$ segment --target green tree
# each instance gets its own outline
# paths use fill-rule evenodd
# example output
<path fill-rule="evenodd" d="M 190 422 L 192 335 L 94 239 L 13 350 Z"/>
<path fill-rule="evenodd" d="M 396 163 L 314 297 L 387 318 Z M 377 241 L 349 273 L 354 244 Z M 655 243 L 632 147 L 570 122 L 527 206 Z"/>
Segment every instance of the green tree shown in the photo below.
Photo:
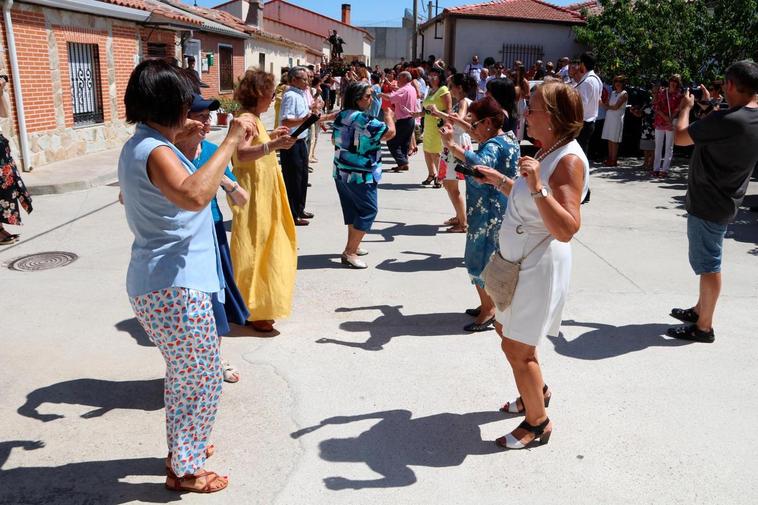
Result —
<path fill-rule="evenodd" d="M 722 73 L 729 64 L 736 60 L 755 56 L 758 51 L 758 0 L 600 0 L 603 10 L 600 15 L 589 17 L 585 26 L 575 28 L 578 41 L 588 46 L 595 52 L 600 69 L 609 77 L 616 74 L 625 74 L 636 84 L 678 73 L 686 80 L 704 81 Z"/>

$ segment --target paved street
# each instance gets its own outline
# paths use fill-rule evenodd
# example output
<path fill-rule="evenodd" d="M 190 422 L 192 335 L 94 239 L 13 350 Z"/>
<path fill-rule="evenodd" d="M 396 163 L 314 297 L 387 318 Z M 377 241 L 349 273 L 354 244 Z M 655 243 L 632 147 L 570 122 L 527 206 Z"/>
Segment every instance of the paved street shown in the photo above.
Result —
<path fill-rule="evenodd" d="M 123 285 L 131 240 L 114 185 L 34 198 L 35 212 L 26 218 L 22 243 L 0 249 L 0 264 L 39 251 L 69 251 L 80 258 L 64 268 L 33 272 L 0 271 L 3 299 L 0 360 L 0 504 L 122 504 L 126 503 L 321 504 L 755 504 L 755 469 L 758 446 L 756 311 L 758 300 L 758 215 L 744 209 L 725 240 L 724 287 L 717 311 L 715 344 L 689 344 L 664 337 L 671 306 L 688 306 L 696 300 L 697 280 L 688 266 L 683 200 L 686 186 L 682 165 L 669 181 L 650 181 L 634 168 L 596 169 L 592 177 L 592 202 L 582 208 L 583 230 L 575 237 L 572 288 L 560 336 L 545 340 L 540 347 L 546 380 L 554 392 L 549 414 L 556 427 L 549 445 L 526 451 L 502 452 L 491 442 L 521 422 L 496 410 L 516 393 L 495 332 L 465 334 L 463 310 L 477 304 L 462 263 L 464 235 L 446 234 L 440 224 L 453 213 L 445 192 L 417 185 L 426 175 L 421 155 L 414 158 L 410 173 L 384 175 L 378 222 L 366 241 L 368 271 L 350 271 L 338 264 L 345 233 L 331 174 L 331 146 L 322 134 L 307 209 L 317 214 L 310 227 L 299 227 L 299 269 L 293 315 L 277 324 L 280 333 L 272 337 L 238 327 L 223 341 L 222 355 L 241 370 L 242 381 L 226 385 L 213 440 L 219 449 L 207 467 L 231 475 L 229 489 L 213 496 L 180 495 L 164 490 L 163 360 L 134 320 Z M 752 182 L 750 204 L 758 206 L 758 186 Z"/>

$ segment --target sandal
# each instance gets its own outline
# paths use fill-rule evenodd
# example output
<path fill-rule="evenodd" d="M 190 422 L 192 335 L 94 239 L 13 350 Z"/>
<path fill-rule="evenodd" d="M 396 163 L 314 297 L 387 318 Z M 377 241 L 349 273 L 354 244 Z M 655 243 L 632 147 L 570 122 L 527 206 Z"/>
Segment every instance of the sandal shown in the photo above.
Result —
<path fill-rule="evenodd" d="M 273 323 L 267 320 L 260 320 L 258 321 L 247 321 L 246 324 L 250 326 L 255 330 L 259 332 L 263 332 L 266 333 L 274 331 Z"/>
<path fill-rule="evenodd" d="M 684 309 L 678 308 L 673 308 L 671 311 L 670 316 L 683 322 L 688 323 L 695 323 L 699 320 L 699 315 L 695 312 L 693 308 Z"/>
<path fill-rule="evenodd" d="M 525 444 L 518 439 L 511 433 L 497 439 L 495 443 L 499 446 L 505 449 L 523 449 L 533 445 L 536 441 L 540 445 L 544 445 L 548 443 L 553 429 L 550 425 L 550 419 L 546 418 L 543 422 L 536 426 L 534 426 L 524 421 L 516 429 L 522 429 L 534 435 L 533 439 Z M 551 430 L 545 430 L 550 426 Z"/>
<path fill-rule="evenodd" d="M 495 318 L 493 317 L 483 323 L 479 324 L 475 323 L 471 323 L 463 327 L 464 331 L 473 332 L 481 332 L 490 330 L 494 329 L 493 324 L 495 322 Z"/>
<path fill-rule="evenodd" d="M 224 382 L 231 383 L 237 383 L 240 379 L 240 375 L 239 371 L 228 362 L 224 362 L 222 366 L 223 368 L 223 378 Z"/>
<path fill-rule="evenodd" d="M 715 341 L 715 337 L 713 329 L 705 331 L 699 329 L 695 323 L 690 325 L 685 325 L 669 328 L 666 333 L 669 336 L 678 339 L 704 343 L 712 343 Z"/>
<path fill-rule="evenodd" d="M 461 225 L 460 224 L 452 226 L 444 231 L 448 233 L 466 233 L 467 231 L 467 225 Z"/>
<path fill-rule="evenodd" d="M 501 412 L 508 413 L 521 414 L 525 412 L 522 399 L 519 395 L 515 401 L 507 402 L 499 409 Z M 548 386 L 546 384 L 543 386 L 544 406 L 547 408 L 549 405 L 552 394 L 548 394 Z M 519 401 L 521 402 L 521 407 L 517 406 Z"/>
<path fill-rule="evenodd" d="M 455 216 L 454 216 L 445 221 L 443 224 L 447 226 L 457 225 L 461 223 L 460 222 L 459 219 Z"/>
<path fill-rule="evenodd" d="M 465 310 L 465 314 L 466 314 L 473 317 L 477 317 L 480 315 L 481 311 L 481 307 L 476 307 L 478 308 L 467 309 Z"/>
<path fill-rule="evenodd" d="M 430 176 L 420 183 L 423 185 L 429 185 L 435 181 L 436 179 L 436 177 L 434 176 Z"/>
<path fill-rule="evenodd" d="M 165 486 L 167 489 L 180 492 L 211 493 L 220 491 L 224 489 L 228 486 L 228 478 L 225 476 L 221 476 L 214 472 L 204 471 L 193 475 L 188 475 L 181 477 L 169 474 L 166 479 Z M 186 482 L 195 480 L 205 477 L 205 485 L 200 488 L 182 485 Z M 220 482 L 219 486 L 213 486 L 215 482 Z"/>
<path fill-rule="evenodd" d="M 442 185 L 439 179 L 440 178 L 434 177 L 433 184 L 433 188 L 434 188 L 438 189 L 442 187 Z"/>

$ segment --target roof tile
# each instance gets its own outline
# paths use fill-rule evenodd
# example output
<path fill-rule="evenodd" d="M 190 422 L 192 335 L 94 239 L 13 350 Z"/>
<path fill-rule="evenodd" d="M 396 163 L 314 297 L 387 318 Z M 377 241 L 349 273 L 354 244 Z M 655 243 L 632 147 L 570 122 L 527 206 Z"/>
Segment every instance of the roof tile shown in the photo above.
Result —
<path fill-rule="evenodd" d="M 578 12 L 564 8 L 539 0 L 494 0 L 486 2 L 444 9 L 450 14 L 457 16 L 476 16 L 525 20 L 533 20 L 550 22 L 580 24 L 585 22 Z"/>

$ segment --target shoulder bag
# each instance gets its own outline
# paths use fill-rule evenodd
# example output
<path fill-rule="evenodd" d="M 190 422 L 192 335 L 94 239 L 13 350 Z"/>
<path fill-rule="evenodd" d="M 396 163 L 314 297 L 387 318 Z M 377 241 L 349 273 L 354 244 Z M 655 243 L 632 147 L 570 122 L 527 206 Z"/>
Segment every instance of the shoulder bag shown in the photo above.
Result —
<path fill-rule="evenodd" d="M 547 235 L 525 255 L 519 260 L 515 262 L 508 261 L 501 256 L 499 249 L 494 252 L 482 273 L 482 279 L 484 282 L 484 288 L 487 293 L 492 299 L 498 310 L 503 311 L 510 307 L 517 285 L 522 262 L 551 236 Z"/>

